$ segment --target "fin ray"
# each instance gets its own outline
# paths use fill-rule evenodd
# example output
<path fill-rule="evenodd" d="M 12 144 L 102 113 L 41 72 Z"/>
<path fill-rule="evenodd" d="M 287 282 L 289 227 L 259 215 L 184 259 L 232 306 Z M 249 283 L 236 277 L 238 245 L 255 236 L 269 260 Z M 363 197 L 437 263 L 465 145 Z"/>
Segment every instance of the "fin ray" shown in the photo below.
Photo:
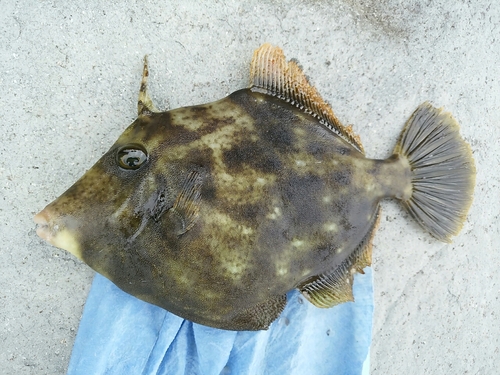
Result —
<path fill-rule="evenodd" d="M 381 209 L 379 207 L 373 219 L 371 228 L 363 240 L 354 252 L 337 267 L 333 271 L 325 273 L 310 279 L 301 285 L 299 289 L 306 299 L 316 306 L 322 308 L 329 308 L 345 302 L 354 301 L 352 289 L 355 272 L 363 274 L 363 268 L 371 265 L 372 259 L 372 242 L 380 220 L 380 215 Z"/>
<path fill-rule="evenodd" d="M 185 233 L 191 229 L 197 221 L 199 214 L 201 199 L 202 176 L 196 171 L 192 171 L 187 177 L 181 190 L 174 203 L 173 207 L 168 212 L 169 219 L 175 234 L 179 236 Z"/>
<path fill-rule="evenodd" d="M 470 147 L 460 135 L 458 122 L 448 113 L 434 107 L 430 103 L 426 102 L 419 106 L 406 123 L 394 152 L 408 160 L 412 172 L 412 195 L 401 203 L 417 222 L 435 237 L 445 242 L 449 242 L 452 235 L 456 235 L 462 227 L 471 204 L 475 181 L 475 166 Z"/>
<path fill-rule="evenodd" d="M 159 112 L 159 111 L 154 104 L 151 99 L 148 92 L 148 80 L 149 74 L 147 54 L 144 58 L 143 72 L 139 94 L 138 101 L 138 116 L 145 115 L 149 115 L 152 113 Z"/>
<path fill-rule="evenodd" d="M 310 85 L 302 70 L 294 60 L 287 62 L 281 49 L 266 43 L 257 49 L 254 53 L 251 65 L 251 89 L 259 92 L 278 97 L 296 106 L 305 112 L 314 116 L 323 124 L 329 128 L 361 152 L 364 153 L 360 138 L 353 132 L 351 127 L 346 127 L 341 124 L 334 114 L 331 108 L 321 97 L 316 89 Z"/>

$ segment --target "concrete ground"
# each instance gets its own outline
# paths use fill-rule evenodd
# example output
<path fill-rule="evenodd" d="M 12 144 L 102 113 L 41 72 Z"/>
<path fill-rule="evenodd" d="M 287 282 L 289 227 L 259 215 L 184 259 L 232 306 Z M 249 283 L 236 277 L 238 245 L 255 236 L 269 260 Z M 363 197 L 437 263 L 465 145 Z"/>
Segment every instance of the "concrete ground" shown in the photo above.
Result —
<path fill-rule="evenodd" d="M 495 374 L 500 363 L 499 236 L 500 116 L 500 5 L 492 1 L 439 0 L 417 1 L 376 0 L 300 1 L 215 1 L 200 3 L 185 1 L 88 1 L 84 2 L 3 0 L 0 15 L 0 113 L 2 136 L 0 147 L 0 374 L 64 374 L 93 272 L 72 256 L 45 243 L 36 236 L 32 216 L 67 188 L 104 153 L 134 117 L 143 55 L 150 55 L 152 97 L 161 108 L 172 108 L 215 100 L 247 85 L 248 69 L 252 51 L 265 41 L 282 46 L 288 56 L 297 58 L 316 87 L 344 123 L 354 124 L 369 157 L 382 158 L 389 156 L 405 120 L 421 102 L 428 100 L 451 111 L 461 124 L 463 137 L 471 144 L 478 169 L 475 199 L 465 226 L 451 244 L 441 243 L 424 233 L 395 202 L 384 202 L 382 221 L 374 245 L 375 311 L 371 360 L 372 375 L 419 374 Z"/>

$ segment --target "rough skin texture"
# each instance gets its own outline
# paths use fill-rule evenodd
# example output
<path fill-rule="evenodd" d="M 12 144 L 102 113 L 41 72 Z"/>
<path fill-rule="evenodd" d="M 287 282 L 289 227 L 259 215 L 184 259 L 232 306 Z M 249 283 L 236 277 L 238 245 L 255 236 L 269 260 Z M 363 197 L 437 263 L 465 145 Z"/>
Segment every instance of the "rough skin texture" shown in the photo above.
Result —
<path fill-rule="evenodd" d="M 394 159 L 386 162 L 370 160 L 311 116 L 279 99 L 245 89 L 215 103 L 140 116 L 123 134 L 105 155 L 73 186 L 45 210 L 76 239 L 81 258 L 94 269 L 108 277 L 125 291 L 195 322 L 226 329 L 264 329 L 277 317 L 284 306 L 284 293 L 320 274 L 334 270 L 355 250 L 372 228 L 380 199 L 393 193 L 394 185 L 388 182 L 395 171 L 404 171 Z M 186 178 L 195 172 L 201 181 L 198 187 L 201 199 L 194 203 L 199 210 L 189 230 L 179 236 L 176 227 L 184 225 L 182 215 L 169 215 L 177 198 L 184 191 Z M 123 170 L 117 163 L 117 152 L 128 144 L 142 147 L 148 153 L 148 162 L 136 170 Z"/>
<path fill-rule="evenodd" d="M 286 305 L 286 292 L 297 287 L 314 306 L 327 308 L 352 299 L 353 274 L 371 264 L 371 244 L 379 219 L 379 200 L 388 197 L 398 198 L 419 223 L 436 238 L 446 241 L 460 230 L 471 203 L 475 179 L 475 166 L 469 146 L 460 135 L 458 124 L 451 115 L 426 103 L 422 104 L 408 120 L 393 155 L 386 160 L 365 159 L 361 143 L 350 127 L 343 127 L 295 62 L 287 62 L 280 48 L 265 44 L 255 51 L 251 66 L 251 88 L 238 91 L 216 102 L 164 112 L 157 111 L 147 92 L 148 67 L 145 61 L 138 103 L 138 119 L 127 129 L 113 146 L 74 186 L 35 217 L 40 226 L 36 232 L 54 245 L 68 250 L 131 294 L 195 322 L 223 329 L 242 330 L 266 329 Z"/>

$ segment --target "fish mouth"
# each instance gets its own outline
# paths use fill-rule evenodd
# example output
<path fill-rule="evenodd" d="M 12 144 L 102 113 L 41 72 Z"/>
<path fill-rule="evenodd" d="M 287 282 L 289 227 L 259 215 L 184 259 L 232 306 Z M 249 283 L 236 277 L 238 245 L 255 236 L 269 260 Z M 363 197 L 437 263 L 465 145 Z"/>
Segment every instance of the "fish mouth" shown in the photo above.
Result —
<path fill-rule="evenodd" d="M 52 228 L 50 228 L 49 223 L 49 216 L 45 209 L 40 212 L 34 216 L 33 220 L 37 226 L 36 232 L 39 237 L 44 240 L 50 243 L 52 243 L 51 241 L 53 237 L 52 232 Z M 53 228 L 56 229 L 57 231 L 57 228 Z"/>
<path fill-rule="evenodd" d="M 63 221 L 63 219 L 53 214 L 47 207 L 33 217 L 34 221 L 38 226 L 36 232 L 39 237 L 54 246 L 60 248 L 69 252 L 76 256 L 77 258 L 82 259 L 80 246 L 74 234 L 64 225 L 59 224 L 56 220 Z"/>

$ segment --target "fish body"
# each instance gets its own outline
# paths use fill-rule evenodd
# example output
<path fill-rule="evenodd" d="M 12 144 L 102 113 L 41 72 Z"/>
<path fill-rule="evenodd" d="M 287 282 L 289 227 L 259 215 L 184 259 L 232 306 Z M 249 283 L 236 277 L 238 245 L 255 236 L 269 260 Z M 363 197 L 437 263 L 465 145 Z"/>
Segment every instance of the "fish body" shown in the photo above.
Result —
<path fill-rule="evenodd" d="M 393 156 L 385 160 L 366 159 L 358 137 L 348 128 L 341 125 L 329 107 L 309 84 L 296 64 L 285 60 L 281 50 L 266 44 L 256 51 L 251 67 L 252 85 L 216 102 L 161 112 L 154 107 L 147 93 L 147 63 L 144 70 L 138 106 L 139 115 L 110 149 L 83 177 L 35 217 L 39 235 L 54 245 L 66 249 L 130 294 L 192 321 L 214 327 L 233 330 L 266 329 L 286 305 L 286 292 L 297 287 L 316 307 L 329 307 L 352 299 L 353 274 L 371 264 L 371 242 L 378 223 L 380 200 L 396 196 L 423 226 L 439 239 L 446 240 L 460 229 L 471 200 L 475 171 L 469 147 L 458 135 L 458 126 L 450 116 L 426 104 L 418 108 L 405 128 Z M 448 216 L 434 213 L 456 196 L 460 196 L 460 203 L 451 208 Z M 456 169 L 454 182 L 443 182 L 443 175 L 449 167 L 450 162 Z M 429 155 L 439 158 L 442 169 L 429 164 Z M 433 145 L 423 147 L 417 140 L 424 135 Z M 426 191 L 428 180 L 438 188 Z M 415 170 L 424 175 L 426 181 L 417 178 Z M 416 127 L 429 132 L 412 133 Z M 428 199 L 429 191 L 437 198 Z"/>

